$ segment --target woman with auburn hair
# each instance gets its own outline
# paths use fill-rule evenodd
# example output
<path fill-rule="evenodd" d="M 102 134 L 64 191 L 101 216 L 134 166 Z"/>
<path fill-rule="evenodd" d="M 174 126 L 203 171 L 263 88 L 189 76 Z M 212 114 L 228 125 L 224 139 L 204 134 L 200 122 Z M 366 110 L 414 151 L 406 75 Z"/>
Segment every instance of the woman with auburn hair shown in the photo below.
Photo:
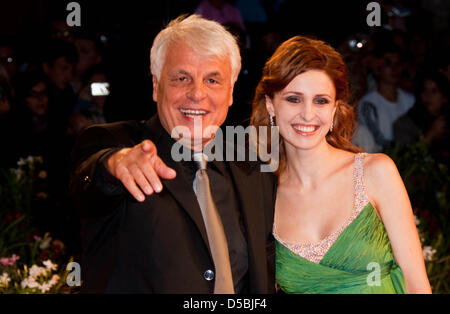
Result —
<path fill-rule="evenodd" d="M 281 136 L 279 141 L 280 161 L 277 172 L 278 182 L 273 233 L 276 239 L 276 280 L 281 290 L 288 293 L 431 293 L 427 277 L 420 243 L 409 198 L 401 178 L 393 161 L 385 154 L 365 154 L 350 142 L 354 129 L 354 109 L 344 101 L 348 96 L 347 68 L 338 52 L 322 41 L 296 36 L 283 43 L 267 62 L 255 94 L 251 124 L 255 126 L 276 125 Z"/>

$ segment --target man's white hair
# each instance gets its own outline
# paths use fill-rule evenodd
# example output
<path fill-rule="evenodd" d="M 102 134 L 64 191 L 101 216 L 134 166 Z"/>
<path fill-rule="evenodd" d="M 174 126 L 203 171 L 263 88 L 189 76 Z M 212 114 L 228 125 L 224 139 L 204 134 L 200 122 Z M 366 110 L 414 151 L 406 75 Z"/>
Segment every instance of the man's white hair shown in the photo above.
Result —
<path fill-rule="evenodd" d="M 151 72 L 159 81 L 163 65 L 167 54 L 167 51 L 173 43 L 183 43 L 197 53 L 204 56 L 213 56 L 221 58 L 226 57 L 230 57 L 231 71 L 231 83 L 234 84 L 238 77 L 241 67 L 241 59 L 239 47 L 234 36 L 230 33 L 220 24 L 214 21 L 208 20 L 203 18 L 198 15 L 191 15 L 187 17 L 181 16 L 169 23 L 155 38 L 150 52 Z"/>

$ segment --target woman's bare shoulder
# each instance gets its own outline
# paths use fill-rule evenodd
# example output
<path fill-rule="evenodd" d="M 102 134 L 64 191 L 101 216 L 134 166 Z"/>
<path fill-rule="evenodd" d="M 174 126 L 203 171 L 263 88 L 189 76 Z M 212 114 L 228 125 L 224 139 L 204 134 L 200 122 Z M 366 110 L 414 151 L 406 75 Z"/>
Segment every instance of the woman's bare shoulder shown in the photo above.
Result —
<path fill-rule="evenodd" d="M 376 153 L 372 154 L 366 154 L 364 160 L 364 170 L 366 182 L 368 180 L 374 181 L 380 183 L 386 179 L 392 178 L 392 175 L 397 175 L 398 171 L 396 166 L 394 162 L 388 155 L 381 153 Z"/>
<path fill-rule="evenodd" d="M 392 193 L 393 193 L 403 186 L 403 183 L 394 161 L 390 157 L 385 154 L 379 153 L 374 154 L 367 154 L 364 161 L 364 180 L 367 188 L 368 196 L 376 207 L 381 199 L 386 199 Z"/>

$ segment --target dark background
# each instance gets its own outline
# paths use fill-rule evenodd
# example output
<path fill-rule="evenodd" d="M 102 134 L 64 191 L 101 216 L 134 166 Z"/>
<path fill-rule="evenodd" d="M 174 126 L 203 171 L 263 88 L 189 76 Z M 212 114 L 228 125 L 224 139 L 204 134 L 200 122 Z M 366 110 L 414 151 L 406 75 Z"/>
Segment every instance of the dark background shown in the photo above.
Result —
<path fill-rule="evenodd" d="M 116 91 L 116 99 L 121 98 L 115 104 L 113 120 L 142 119 L 149 117 L 155 110 L 151 97 L 151 80 L 149 74 L 149 51 L 154 37 L 167 22 L 181 14 L 193 12 L 200 0 L 134 1 L 78 1 L 81 7 L 81 26 L 72 29 L 107 34 L 109 47 L 107 54 L 108 65 L 114 76 Z M 260 45 L 260 40 L 268 32 L 278 32 L 282 41 L 296 35 L 311 35 L 324 40 L 336 47 L 351 35 L 358 33 L 370 33 L 382 27 L 368 27 L 366 23 L 367 14 L 366 7 L 370 1 L 353 0 L 347 1 L 317 1 L 287 0 L 282 3 L 278 12 L 270 12 L 274 1 L 263 1 L 268 17 L 267 23 L 247 26 L 247 30 L 250 34 L 252 44 L 249 54 L 256 57 L 251 58 L 253 64 L 246 64 L 244 59 L 243 68 L 252 68 L 250 81 L 239 80 L 237 84 L 238 92 L 240 84 L 245 86 L 245 101 L 249 98 L 257 82 L 264 60 L 274 51 L 264 51 Z M 48 33 L 50 22 L 55 19 L 65 20 L 70 11 L 66 11 L 66 5 L 71 1 L 32 1 L 2 1 L 0 13 L 0 36 L 14 42 L 20 60 L 38 58 L 38 53 Z M 387 1 L 391 7 L 397 2 L 414 9 L 414 15 L 408 21 L 408 30 L 435 35 L 432 22 L 433 13 L 422 9 L 422 1 Z M 239 109 L 235 105 L 232 109 L 232 114 Z M 240 108 L 245 112 L 249 112 L 249 108 Z M 377 1 L 383 6 L 385 1 Z"/>

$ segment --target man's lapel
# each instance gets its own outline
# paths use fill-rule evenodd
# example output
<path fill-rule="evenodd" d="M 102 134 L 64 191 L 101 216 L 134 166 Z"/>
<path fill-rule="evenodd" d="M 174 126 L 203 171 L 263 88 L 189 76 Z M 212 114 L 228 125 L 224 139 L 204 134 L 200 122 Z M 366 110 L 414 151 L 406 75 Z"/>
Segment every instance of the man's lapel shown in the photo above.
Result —
<path fill-rule="evenodd" d="M 206 230 L 200 208 L 195 194 L 192 187 L 192 183 L 185 173 L 181 162 L 175 162 L 171 156 L 172 143 L 175 141 L 170 140 L 170 136 L 161 125 L 157 116 L 155 116 L 147 121 L 147 128 L 144 137 L 153 141 L 157 148 L 157 153 L 167 166 L 175 170 L 177 174 L 176 179 L 166 180 L 162 179 L 161 181 L 163 185 L 192 219 L 197 227 L 205 244 L 210 252 L 209 242 L 207 236 Z"/>

